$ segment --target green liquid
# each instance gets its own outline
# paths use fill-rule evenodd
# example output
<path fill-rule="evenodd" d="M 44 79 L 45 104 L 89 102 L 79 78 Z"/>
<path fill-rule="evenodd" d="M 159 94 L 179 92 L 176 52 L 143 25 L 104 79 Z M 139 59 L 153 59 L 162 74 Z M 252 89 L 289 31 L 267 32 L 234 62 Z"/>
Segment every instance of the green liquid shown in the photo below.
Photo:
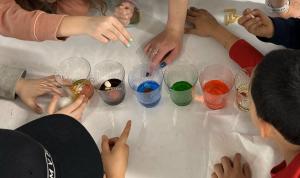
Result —
<path fill-rule="evenodd" d="M 193 86 L 189 83 L 185 81 L 179 81 L 172 85 L 171 88 L 170 92 L 171 98 L 175 104 L 179 105 L 180 106 L 185 106 L 191 103 L 192 99 L 192 90 Z"/>

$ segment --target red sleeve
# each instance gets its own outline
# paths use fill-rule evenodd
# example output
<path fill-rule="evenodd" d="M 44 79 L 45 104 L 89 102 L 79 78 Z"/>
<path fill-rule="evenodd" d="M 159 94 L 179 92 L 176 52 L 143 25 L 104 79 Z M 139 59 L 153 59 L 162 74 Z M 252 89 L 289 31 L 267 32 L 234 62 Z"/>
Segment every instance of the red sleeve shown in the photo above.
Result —
<path fill-rule="evenodd" d="M 263 56 L 259 51 L 246 41 L 241 39 L 234 43 L 232 47 L 230 48 L 229 53 L 230 58 L 240 65 L 241 68 L 252 67 L 254 67 L 262 60 Z"/>

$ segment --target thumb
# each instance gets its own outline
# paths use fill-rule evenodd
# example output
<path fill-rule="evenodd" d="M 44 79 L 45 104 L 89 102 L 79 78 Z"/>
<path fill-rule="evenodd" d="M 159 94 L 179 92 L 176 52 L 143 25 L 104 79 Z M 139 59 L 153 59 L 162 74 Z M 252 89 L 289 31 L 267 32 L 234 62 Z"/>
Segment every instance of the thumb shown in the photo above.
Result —
<path fill-rule="evenodd" d="M 103 153 L 109 153 L 110 152 L 109 141 L 108 137 L 105 135 L 103 135 L 102 138 L 101 148 Z"/>
<path fill-rule="evenodd" d="M 48 106 L 47 112 L 49 113 L 47 114 L 54 114 L 56 110 L 57 104 L 60 97 L 57 95 L 53 95 L 52 99 Z"/>

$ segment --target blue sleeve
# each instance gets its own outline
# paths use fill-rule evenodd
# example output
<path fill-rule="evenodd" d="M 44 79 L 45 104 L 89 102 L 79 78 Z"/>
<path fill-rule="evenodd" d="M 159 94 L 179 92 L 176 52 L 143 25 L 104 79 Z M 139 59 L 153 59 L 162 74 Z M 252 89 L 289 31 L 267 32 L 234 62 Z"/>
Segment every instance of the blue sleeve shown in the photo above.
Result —
<path fill-rule="evenodd" d="M 270 42 L 278 45 L 282 45 L 288 48 L 296 49 L 300 49 L 300 19 L 294 18 L 285 19 L 281 18 L 271 18 L 273 22 L 274 26 L 274 34 L 272 38 L 264 38 L 258 37 L 261 41 L 268 42 Z"/>

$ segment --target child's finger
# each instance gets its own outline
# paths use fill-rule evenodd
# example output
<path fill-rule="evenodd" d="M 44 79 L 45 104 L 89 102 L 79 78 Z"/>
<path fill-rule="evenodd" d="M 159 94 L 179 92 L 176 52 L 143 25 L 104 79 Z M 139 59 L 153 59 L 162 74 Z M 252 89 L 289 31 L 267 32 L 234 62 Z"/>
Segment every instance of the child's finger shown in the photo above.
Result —
<path fill-rule="evenodd" d="M 112 41 L 116 41 L 118 38 L 113 32 L 107 31 L 102 34 L 107 38 Z"/>
<path fill-rule="evenodd" d="M 249 26 L 248 31 L 253 34 L 256 34 L 258 28 L 261 26 L 262 22 L 261 21 L 257 21 L 259 22 L 252 24 L 253 25 Z"/>
<path fill-rule="evenodd" d="M 169 65 L 170 64 L 175 60 L 177 55 L 178 55 L 179 51 L 179 50 L 175 48 L 175 49 L 170 52 L 167 56 L 164 61 Z"/>
<path fill-rule="evenodd" d="M 249 8 L 248 8 L 243 11 L 243 15 L 248 15 L 252 10 Z"/>
<path fill-rule="evenodd" d="M 72 114 L 74 117 L 75 118 L 79 120 L 81 119 L 79 118 L 81 118 L 84 111 L 87 105 L 86 101 L 85 103 L 84 101 L 79 107 L 72 112 Z"/>
<path fill-rule="evenodd" d="M 152 64 L 151 64 L 154 68 L 159 65 L 164 56 L 165 56 L 169 51 L 171 51 L 165 48 L 161 48 L 156 55 L 152 56 Z"/>
<path fill-rule="evenodd" d="M 243 172 L 246 177 L 251 177 L 251 171 L 250 167 L 248 163 L 245 163 L 243 166 Z"/>
<path fill-rule="evenodd" d="M 128 46 L 129 42 L 129 40 L 125 35 L 124 37 L 124 33 L 123 35 L 121 31 L 120 33 L 120 30 L 116 27 L 114 28 L 111 29 L 111 30 L 117 37 L 121 42 L 127 46 Z M 122 23 L 120 21 L 117 22 Z"/>
<path fill-rule="evenodd" d="M 192 16 L 189 15 L 186 17 L 186 21 L 190 23 L 195 24 L 196 18 Z"/>
<path fill-rule="evenodd" d="M 53 95 L 50 103 L 49 104 L 48 108 L 47 109 L 47 113 L 50 114 L 54 114 L 56 110 L 57 104 L 59 100 L 60 97 L 57 95 Z"/>
<path fill-rule="evenodd" d="M 248 30 L 249 30 L 249 29 L 252 25 L 256 24 L 256 20 L 254 19 L 250 20 L 249 19 L 246 23 L 245 22 L 243 26 Z"/>
<path fill-rule="evenodd" d="M 107 136 L 105 135 L 102 136 L 102 141 L 101 145 L 102 153 L 109 153 L 110 151 L 109 144 L 109 140 Z"/>
<path fill-rule="evenodd" d="M 233 160 L 233 167 L 238 170 L 241 170 L 241 154 L 237 153 L 239 154 L 236 154 Z"/>
<path fill-rule="evenodd" d="M 131 125 L 131 120 L 129 120 L 126 125 L 121 135 L 119 140 L 118 141 L 118 142 L 123 143 L 127 143 L 128 138 L 130 133 Z"/>
<path fill-rule="evenodd" d="M 254 12 L 250 13 L 256 17 L 258 17 L 264 22 L 265 22 L 269 20 L 269 17 L 261 11 L 257 9 L 253 10 L 253 11 Z"/>
<path fill-rule="evenodd" d="M 124 37 L 125 38 L 130 41 L 132 38 L 130 34 L 129 33 L 120 22 L 116 19 L 113 21 L 113 24 L 116 28 Z"/>
<path fill-rule="evenodd" d="M 245 15 L 243 16 L 238 19 L 238 23 L 243 26 L 244 26 L 245 23 L 254 18 L 250 15 Z"/>
<path fill-rule="evenodd" d="M 217 174 L 214 172 L 213 172 L 211 176 L 211 178 L 218 178 Z"/>
<path fill-rule="evenodd" d="M 222 177 L 223 173 L 224 175 L 224 170 L 222 164 L 215 164 L 214 166 L 214 170 L 218 177 Z"/>
<path fill-rule="evenodd" d="M 81 105 L 84 101 L 85 96 L 84 95 L 80 95 L 74 102 L 61 110 L 61 112 L 66 113 L 71 113 L 81 106 Z"/>
<path fill-rule="evenodd" d="M 222 165 L 224 169 L 224 172 L 228 172 L 232 167 L 233 166 L 231 160 L 227 157 L 223 157 L 221 160 Z"/>
<path fill-rule="evenodd" d="M 188 15 L 194 17 L 198 16 L 198 12 L 193 10 L 188 10 L 187 13 Z"/>
<path fill-rule="evenodd" d="M 101 35 L 97 35 L 93 37 L 102 43 L 108 43 L 109 41 L 109 39 L 108 39 L 104 36 L 100 34 Z"/>

